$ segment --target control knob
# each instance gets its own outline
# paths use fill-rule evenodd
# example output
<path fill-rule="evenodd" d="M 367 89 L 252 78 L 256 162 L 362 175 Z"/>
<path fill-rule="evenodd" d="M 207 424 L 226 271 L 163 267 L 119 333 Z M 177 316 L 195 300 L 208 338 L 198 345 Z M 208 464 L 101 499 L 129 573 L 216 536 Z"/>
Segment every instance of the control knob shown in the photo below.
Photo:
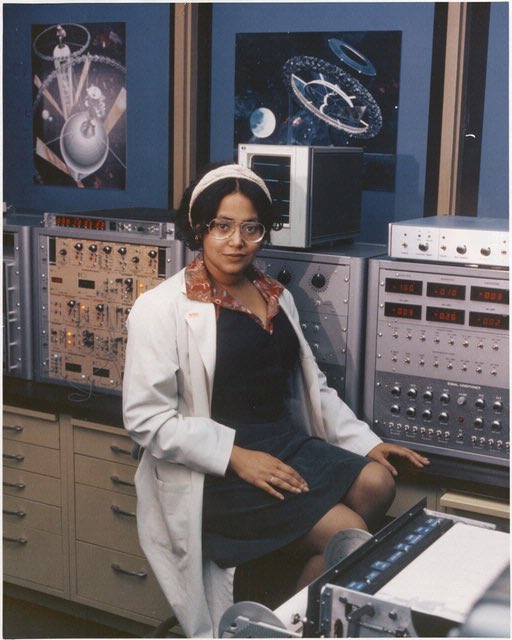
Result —
<path fill-rule="evenodd" d="M 482 255 L 487 257 L 488 256 L 491 254 L 491 249 L 488 247 L 484 247 L 486 248 L 481 248 L 480 252 Z"/>
<path fill-rule="evenodd" d="M 424 420 L 431 420 L 432 418 L 432 411 L 429 409 L 427 409 L 423 411 L 422 416 Z"/>
<path fill-rule="evenodd" d="M 503 409 L 503 403 L 500 401 L 495 401 L 493 405 L 493 411 L 496 413 L 502 413 Z"/>
<path fill-rule="evenodd" d="M 483 410 L 485 406 L 485 402 L 484 398 L 477 398 L 475 402 L 475 407 L 480 410 Z"/>
<path fill-rule="evenodd" d="M 400 406 L 395 404 L 396 405 L 392 405 L 390 408 L 391 413 L 396 414 L 394 415 L 399 414 L 400 410 Z"/>
<path fill-rule="evenodd" d="M 410 418 L 414 418 L 416 415 L 416 409 L 413 407 L 408 407 L 406 411 L 406 415 Z"/>
<path fill-rule="evenodd" d="M 433 395 L 432 391 L 428 391 L 425 391 L 423 395 L 423 399 L 428 402 L 431 402 L 433 399 Z"/>
<path fill-rule="evenodd" d="M 400 386 L 396 385 L 391 389 L 391 395 L 395 397 L 399 397 L 401 394 L 401 390 Z"/>
<path fill-rule="evenodd" d="M 318 272 L 311 278 L 311 283 L 315 288 L 320 289 L 325 286 L 326 282 L 326 278 L 322 273 Z"/>
<path fill-rule="evenodd" d="M 154 259 L 157 255 L 157 251 L 155 250 L 151 250 L 148 252 L 148 256 L 152 259 Z"/>
<path fill-rule="evenodd" d="M 502 426 L 500 421 L 498 420 L 494 420 L 491 424 L 491 429 L 493 432 L 497 432 L 501 431 Z"/>
<path fill-rule="evenodd" d="M 82 338 L 82 344 L 87 347 L 95 346 L 94 345 L 94 333 L 87 330 L 82 331 L 83 340 Z"/>
<path fill-rule="evenodd" d="M 423 252 L 424 252 L 428 251 L 429 247 L 429 244 L 426 242 L 420 242 L 418 245 L 418 249 Z"/>
<path fill-rule="evenodd" d="M 104 253 L 109 254 L 111 253 L 112 249 L 113 248 L 109 245 L 104 245 L 103 248 Z"/>
<path fill-rule="evenodd" d="M 467 250 L 467 249 L 466 245 L 458 245 L 456 248 L 457 253 L 461 255 L 462 255 L 466 254 Z"/>
<path fill-rule="evenodd" d="M 126 247 L 121 247 L 118 249 L 118 253 L 122 256 L 124 256 L 125 255 L 127 251 Z"/>
<path fill-rule="evenodd" d="M 131 261 L 135 264 L 139 263 L 140 259 L 138 256 L 133 256 L 135 257 L 132 257 Z"/>
<path fill-rule="evenodd" d="M 83 247 L 83 243 L 79 242 L 78 242 L 76 243 L 75 243 L 74 247 L 76 250 L 77 251 L 82 251 Z"/>
<path fill-rule="evenodd" d="M 413 388 L 409 388 L 407 392 L 407 396 L 412 399 L 415 399 L 417 396 L 417 389 Z"/>
<path fill-rule="evenodd" d="M 89 246 L 89 250 L 91 253 L 95 253 L 97 251 L 98 247 L 96 244 L 92 244 Z"/>
<path fill-rule="evenodd" d="M 482 429 L 484 425 L 484 422 L 482 418 L 480 417 L 476 417 L 478 418 L 475 418 L 473 423 L 474 427 L 478 429 Z"/>
<path fill-rule="evenodd" d="M 282 284 L 285 286 L 291 282 L 292 276 L 290 272 L 285 268 L 283 268 L 277 275 L 277 280 Z"/>
<path fill-rule="evenodd" d="M 448 413 L 444 412 L 441 412 L 439 415 L 439 422 L 442 424 L 447 424 L 449 420 L 449 418 Z"/>
<path fill-rule="evenodd" d="M 62 248 L 59 252 L 59 254 L 63 256 L 67 255 L 67 250 L 64 248 Z"/>
<path fill-rule="evenodd" d="M 450 395 L 449 394 L 445 392 L 446 393 L 442 393 L 440 397 L 440 402 L 445 405 L 449 403 L 450 399 Z"/>

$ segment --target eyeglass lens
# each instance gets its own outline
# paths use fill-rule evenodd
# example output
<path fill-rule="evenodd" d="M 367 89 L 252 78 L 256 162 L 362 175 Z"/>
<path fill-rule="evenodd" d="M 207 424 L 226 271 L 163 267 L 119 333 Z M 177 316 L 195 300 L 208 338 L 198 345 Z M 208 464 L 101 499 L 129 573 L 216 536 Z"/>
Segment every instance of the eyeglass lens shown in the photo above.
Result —
<path fill-rule="evenodd" d="M 234 232 L 237 225 L 239 226 L 242 237 L 247 240 L 253 242 L 257 242 L 261 240 L 265 233 L 265 229 L 264 225 L 258 222 L 244 222 L 240 223 L 230 220 L 221 220 L 213 219 L 208 226 L 209 230 L 215 239 L 225 239 L 231 236 Z"/>

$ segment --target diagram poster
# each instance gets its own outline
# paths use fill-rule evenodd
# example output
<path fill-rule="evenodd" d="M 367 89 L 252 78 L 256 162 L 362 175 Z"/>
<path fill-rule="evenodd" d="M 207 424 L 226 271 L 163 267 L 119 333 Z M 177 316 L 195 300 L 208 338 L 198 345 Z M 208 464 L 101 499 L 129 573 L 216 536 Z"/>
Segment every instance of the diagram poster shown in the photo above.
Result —
<path fill-rule="evenodd" d="M 126 47 L 124 22 L 110 23 L 32 25 L 33 128 L 34 180 L 36 184 L 69 186 L 81 188 L 112 189 L 124 189 L 126 181 L 126 136 L 127 102 L 125 57 Z"/>
<path fill-rule="evenodd" d="M 401 31 L 366 31 L 359 32 L 249 33 L 237 34 L 235 66 L 235 148 L 241 143 L 335 146 L 358 146 L 364 148 L 364 189 L 379 191 L 394 191 L 400 80 Z"/>

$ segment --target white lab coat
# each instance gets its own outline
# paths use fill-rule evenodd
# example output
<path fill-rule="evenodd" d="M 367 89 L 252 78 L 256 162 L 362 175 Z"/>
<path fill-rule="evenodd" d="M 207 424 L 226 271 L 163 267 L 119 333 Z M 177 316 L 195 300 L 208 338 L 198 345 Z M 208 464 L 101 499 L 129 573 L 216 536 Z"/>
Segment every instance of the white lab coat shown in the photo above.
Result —
<path fill-rule="evenodd" d="M 209 418 L 216 357 L 216 319 L 214 305 L 187 299 L 183 270 L 138 298 L 129 314 L 128 323 L 129 333 L 123 387 L 123 405 L 124 423 L 132 438 L 145 449 L 135 477 L 138 500 L 137 509 L 138 532 L 141 545 L 165 594 L 188 637 L 216 637 L 221 615 L 232 602 L 233 569 L 221 569 L 211 561 L 203 562 L 201 548 L 202 502 L 204 473 L 224 475 L 229 462 L 235 431 Z M 382 441 L 348 407 L 327 384 L 300 329 L 298 313 L 290 293 L 284 290 L 280 302 L 300 340 L 300 365 L 294 383 L 294 409 L 311 433 L 364 456 Z"/>

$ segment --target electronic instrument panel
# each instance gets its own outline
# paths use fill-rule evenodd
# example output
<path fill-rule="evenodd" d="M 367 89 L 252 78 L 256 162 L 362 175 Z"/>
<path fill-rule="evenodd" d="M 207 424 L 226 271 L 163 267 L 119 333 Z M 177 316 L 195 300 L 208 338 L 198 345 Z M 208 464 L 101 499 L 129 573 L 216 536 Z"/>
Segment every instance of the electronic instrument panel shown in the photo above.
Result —
<path fill-rule="evenodd" d="M 3 330 L 3 374 L 29 380 L 33 379 L 33 362 L 34 340 L 32 328 L 33 305 L 32 288 L 32 255 L 31 238 L 32 228 L 42 224 L 42 215 L 17 213 L 5 216 L 3 227 L 3 266 L 2 281 L 3 293 L 2 308 Z"/>
<path fill-rule="evenodd" d="M 463 637 L 462 630 L 475 611 L 475 603 L 492 593 L 494 606 L 489 616 L 489 606 L 480 613 L 475 635 L 489 637 L 509 637 L 510 633 L 499 633 L 510 628 L 510 596 L 507 577 L 509 573 L 509 535 L 494 531 L 492 525 L 426 509 L 426 497 L 371 536 L 359 538 L 360 529 L 342 530 L 329 541 L 326 556 L 326 570 L 310 584 L 272 611 L 261 603 L 248 600 L 238 602 L 227 609 L 219 621 L 218 638 L 327 638 Z M 500 583 L 504 585 L 501 593 L 496 590 Z M 342 543 L 336 551 L 336 538 Z M 467 556 L 465 563 L 460 561 L 465 552 Z M 482 558 L 475 557 L 480 550 Z M 334 541 L 332 556 L 330 548 Z"/>
<path fill-rule="evenodd" d="M 292 294 L 298 309 L 303 332 L 311 347 L 319 366 L 326 376 L 328 382 L 357 414 L 361 410 L 364 351 L 364 333 L 368 258 L 385 254 L 385 246 L 355 243 L 314 252 L 265 248 L 258 255 L 257 266 L 282 283 Z"/>
<path fill-rule="evenodd" d="M 137 297 L 183 268 L 184 254 L 182 243 L 174 239 L 174 225 L 169 223 L 162 224 L 145 221 L 115 220 L 115 227 L 107 221 L 81 216 L 66 216 L 70 223 L 64 227 L 53 218 L 49 227 L 38 231 L 35 238 L 35 254 L 37 258 L 38 340 L 36 371 L 38 380 L 71 384 L 90 389 L 113 392 L 121 392 L 127 332 L 125 324 L 127 315 Z M 91 226 L 82 226 L 85 220 L 91 220 Z"/>
<path fill-rule="evenodd" d="M 449 265 L 422 264 L 386 259 L 371 259 L 369 268 L 364 417 L 380 437 L 387 441 L 394 441 L 423 451 L 507 466 L 509 453 L 509 287 L 507 271 Z"/>
<path fill-rule="evenodd" d="M 389 223 L 389 237 L 388 244 L 390 257 L 400 259 L 441 262 L 475 266 L 509 268 L 508 218 L 489 218 L 478 216 L 459 216 L 439 215 L 430 217 L 395 222 Z"/>

